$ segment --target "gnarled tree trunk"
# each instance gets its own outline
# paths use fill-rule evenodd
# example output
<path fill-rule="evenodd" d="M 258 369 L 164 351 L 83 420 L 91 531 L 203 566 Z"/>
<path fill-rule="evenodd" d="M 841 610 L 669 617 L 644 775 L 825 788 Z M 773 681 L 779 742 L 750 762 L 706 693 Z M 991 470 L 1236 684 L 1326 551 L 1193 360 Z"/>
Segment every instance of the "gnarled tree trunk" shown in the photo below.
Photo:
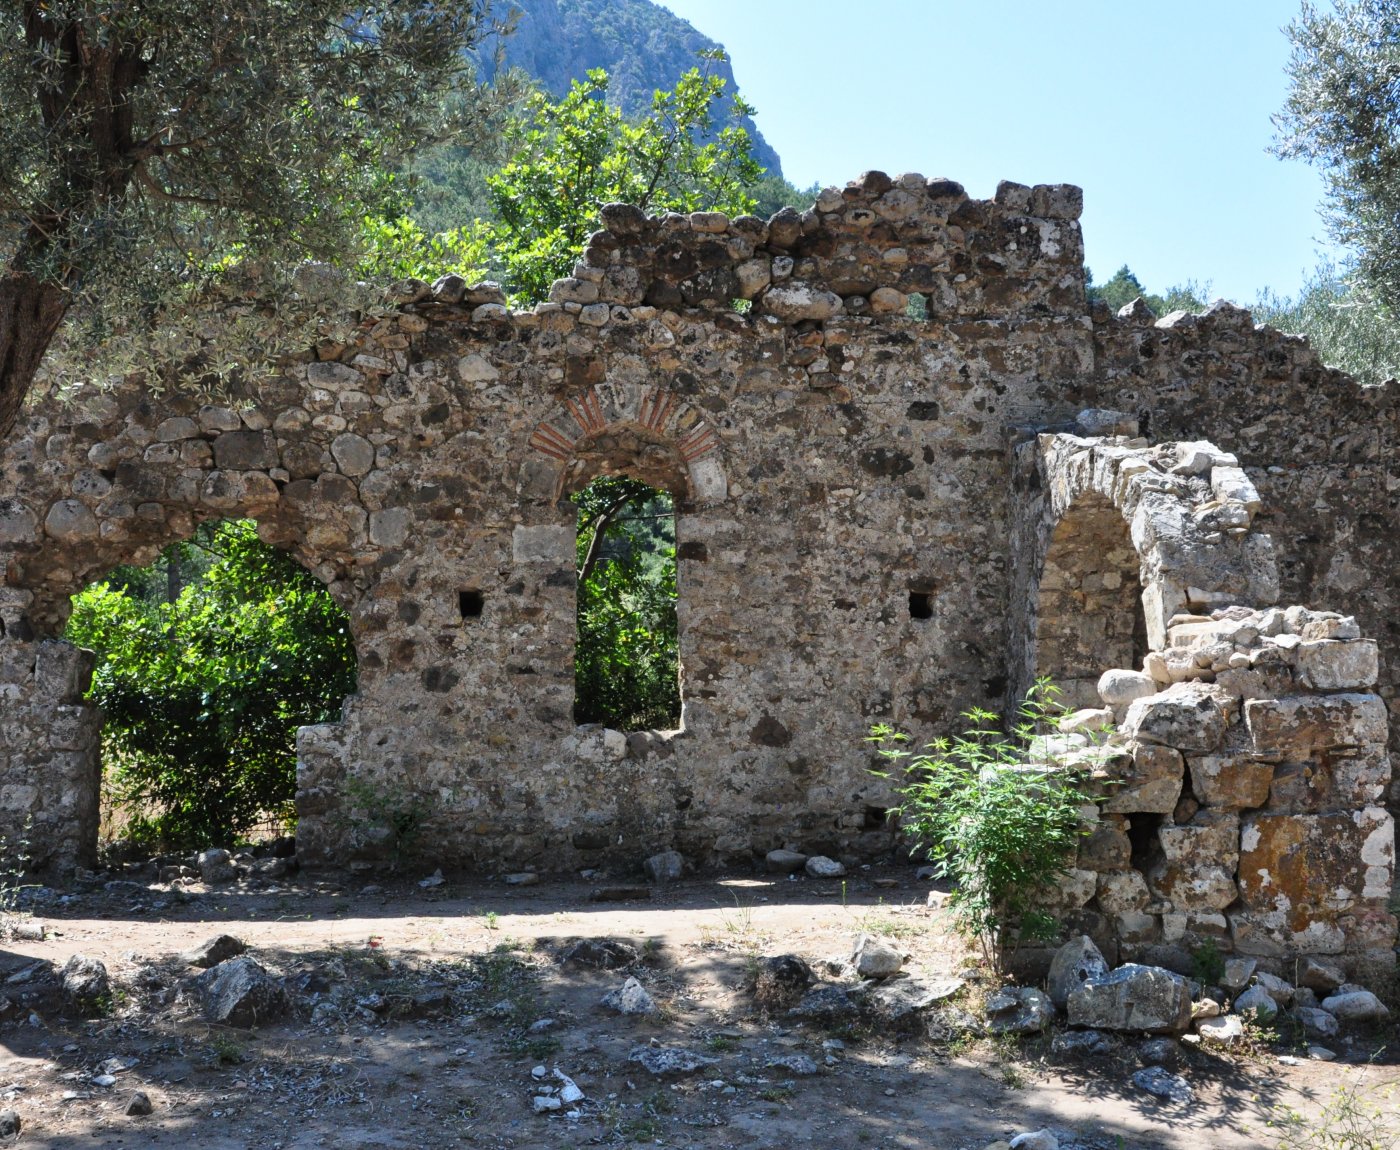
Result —
<path fill-rule="evenodd" d="M 59 286 L 22 271 L 12 271 L 0 275 L 0 436 L 7 435 L 14 425 L 41 363 L 67 311 L 69 295 Z"/>

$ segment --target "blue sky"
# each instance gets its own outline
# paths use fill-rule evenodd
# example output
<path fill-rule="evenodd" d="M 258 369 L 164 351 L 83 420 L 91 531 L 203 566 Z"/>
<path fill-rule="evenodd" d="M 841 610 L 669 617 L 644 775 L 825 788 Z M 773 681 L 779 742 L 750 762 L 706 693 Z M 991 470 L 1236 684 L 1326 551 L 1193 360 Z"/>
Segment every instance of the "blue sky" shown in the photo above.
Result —
<path fill-rule="evenodd" d="M 796 184 L 842 184 L 868 168 L 952 177 L 977 196 L 990 196 L 999 180 L 1077 183 L 1085 188 L 1086 259 L 1100 283 L 1126 262 L 1151 291 L 1189 280 L 1210 281 L 1212 294 L 1251 304 L 1261 288 L 1295 292 L 1326 246 L 1318 211 L 1323 185 L 1314 169 L 1267 153 L 1275 133 L 1270 118 L 1284 103 L 1289 45 L 1281 30 L 1299 11 L 1299 0 L 1177 0 L 1171 5 L 1095 0 L 658 0 L 729 50 L 742 93 L 758 108 L 757 124 L 782 158 L 786 176 Z"/>

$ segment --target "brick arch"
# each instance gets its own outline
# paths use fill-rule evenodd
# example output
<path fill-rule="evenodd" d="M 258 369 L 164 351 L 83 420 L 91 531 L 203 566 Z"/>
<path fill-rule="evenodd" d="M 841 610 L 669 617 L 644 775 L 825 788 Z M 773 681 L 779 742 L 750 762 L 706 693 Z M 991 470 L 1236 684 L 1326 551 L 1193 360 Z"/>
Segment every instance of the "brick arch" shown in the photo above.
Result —
<path fill-rule="evenodd" d="M 700 410 L 666 387 L 604 383 L 567 398 L 535 426 L 528 443 L 536 455 L 550 461 L 554 498 L 585 485 L 594 475 L 611 470 L 638 471 L 637 477 L 669 490 L 693 506 L 713 505 L 727 499 L 729 485 L 718 432 Z M 650 463 L 644 458 L 650 451 L 656 456 Z"/>

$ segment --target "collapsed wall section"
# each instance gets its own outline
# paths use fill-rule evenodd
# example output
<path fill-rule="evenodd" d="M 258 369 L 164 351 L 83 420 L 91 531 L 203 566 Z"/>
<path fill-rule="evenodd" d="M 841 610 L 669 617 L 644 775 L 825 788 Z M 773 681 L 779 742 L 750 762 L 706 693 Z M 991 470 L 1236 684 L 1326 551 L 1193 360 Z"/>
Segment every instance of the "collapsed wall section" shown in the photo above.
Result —
<path fill-rule="evenodd" d="M 1145 657 L 1144 670 L 1109 670 L 1099 684 L 1107 709 L 1096 717 L 1112 734 L 1097 748 L 1082 735 L 1077 753 L 1096 763 L 1091 785 L 1102 793 L 1074 870 L 1060 891 L 1061 908 L 1072 921 L 1127 958 L 1189 969 L 1190 955 L 1204 946 L 1276 962 L 1309 955 L 1341 956 L 1355 970 L 1394 967 L 1397 922 L 1389 907 L 1395 863 L 1394 821 L 1382 804 L 1391 778 L 1386 709 L 1374 690 L 1378 667 L 1375 641 L 1361 638 L 1354 619 L 1294 606 L 1286 609 L 1221 608 L 1207 616 L 1178 616 L 1169 627 L 1168 646 Z"/>

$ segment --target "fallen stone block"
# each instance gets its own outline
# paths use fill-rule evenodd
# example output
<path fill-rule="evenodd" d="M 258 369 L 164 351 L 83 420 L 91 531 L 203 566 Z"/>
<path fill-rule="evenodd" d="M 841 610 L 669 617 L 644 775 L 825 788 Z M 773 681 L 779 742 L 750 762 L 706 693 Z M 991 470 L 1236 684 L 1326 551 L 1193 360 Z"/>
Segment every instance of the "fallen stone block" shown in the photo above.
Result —
<path fill-rule="evenodd" d="M 1107 1030 L 1127 1030 L 1154 1033 L 1181 1033 L 1189 1027 L 1191 1015 L 1190 992 L 1183 977 L 1159 967 L 1126 964 L 1106 975 L 1090 980 L 1069 995 L 1067 1003 L 1069 1022 L 1073 1026 Z"/>

